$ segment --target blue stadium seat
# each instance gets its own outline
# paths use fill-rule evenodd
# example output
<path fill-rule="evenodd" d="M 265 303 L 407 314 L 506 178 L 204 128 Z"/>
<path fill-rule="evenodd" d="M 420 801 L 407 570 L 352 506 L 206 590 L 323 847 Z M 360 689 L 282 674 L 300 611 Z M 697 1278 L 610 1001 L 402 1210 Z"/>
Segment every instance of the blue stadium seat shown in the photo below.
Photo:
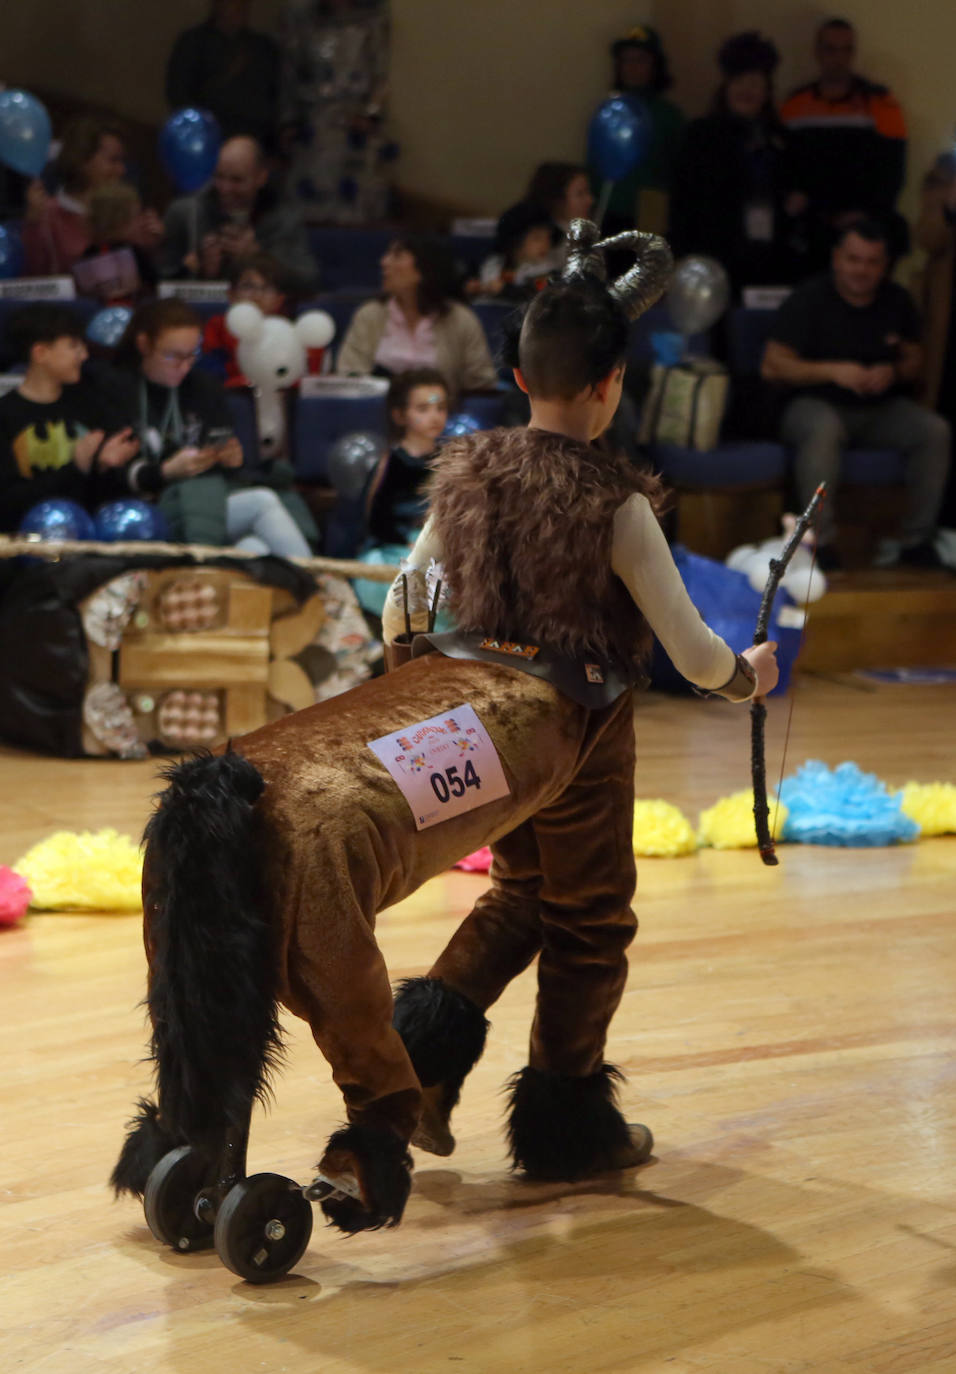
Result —
<path fill-rule="evenodd" d="M 228 388 L 226 394 L 228 408 L 232 418 L 236 433 L 243 450 L 245 468 L 257 468 L 259 464 L 259 441 L 254 398 L 250 388 Z"/>
<path fill-rule="evenodd" d="M 720 443 L 711 450 L 702 451 L 670 444 L 656 444 L 651 447 L 654 461 L 668 483 L 679 488 L 713 489 L 740 486 L 775 486 L 783 483 L 787 469 L 787 454 L 783 446 L 775 442 L 741 441 Z"/>
<path fill-rule="evenodd" d="M 366 288 L 372 293 L 381 287 L 380 259 L 397 232 L 390 229 L 366 229 L 330 226 L 309 228 L 309 241 L 319 267 L 319 281 L 323 292 L 332 292 L 344 288 Z"/>
<path fill-rule="evenodd" d="M 368 397 L 299 397 L 293 402 L 291 430 L 291 449 L 295 471 L 300 480 L 312 483 L 328 484 L 326 456 L 331 445 L 343 435 L 358 431 L 370 431 L 381 435 L 384 443 L 387 430 L 385 396 Z"/>

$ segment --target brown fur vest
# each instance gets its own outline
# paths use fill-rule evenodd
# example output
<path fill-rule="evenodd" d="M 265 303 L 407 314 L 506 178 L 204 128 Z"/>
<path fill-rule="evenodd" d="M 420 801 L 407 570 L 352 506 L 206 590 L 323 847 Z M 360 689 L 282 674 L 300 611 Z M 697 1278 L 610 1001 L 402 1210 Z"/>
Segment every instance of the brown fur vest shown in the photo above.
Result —
<path fill-rule="evenodd" d="M 656 479 L 635 469 L 623 455 L 608 454 L 591 445 L 540 429 L 497 429 L 451 441 L 443 447 L 430 482 L 431 511 L 440 541 L 451 609 L 460 630 L 545 645 L 575 656 L 588 653 L 634 665 L 645 655 L 651 641 L 648 625 L 610 566 L 614 511 L 635 492 L 644 492 L 654 501 L 660 492 Z"/>

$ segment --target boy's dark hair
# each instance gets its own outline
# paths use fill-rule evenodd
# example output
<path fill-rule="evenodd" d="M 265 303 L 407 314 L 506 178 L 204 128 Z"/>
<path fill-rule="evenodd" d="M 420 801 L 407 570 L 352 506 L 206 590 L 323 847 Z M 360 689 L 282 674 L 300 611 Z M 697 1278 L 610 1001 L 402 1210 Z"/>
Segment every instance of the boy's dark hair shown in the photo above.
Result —
<path fill-rule="evenodd" d="M 237 287 L 242 276 L 248 271 L 254 271 L 264 279 L 269 286 L 283 294 L 287 294 L 287 273 L 281 262 L 271 254 L 264 252 L 258 252 L 233 261 L 229 273 L 228 279 L 231 287 Z"/>
<path fill-rule="evenodd" d="M 6 325 L 6 339 L 8 351 L 16 361 L 29 365 L 32 348 L 38 344 L 52 344 L 59 338 L 84 339 L 83 323 L 79 315 L 68 307 L 55 303 L 38 302 L 20 308 L 11 314 Z"/>
<path fill-rule="evenodd" d="M 415 369 L 409 369 L 394 375 L 391 380 L 387 394 L 386 403 L 389 434 L 392 440 L 401 439 L 403 431 L 393 418 L 394 412 L 406 410 L 411 393 L 416 387 L 423 386 L 440 387 L 444 392 L 447 400 L 450 396 L 449 384 L 439 370 L 433 368 L 423 367 Z"/>
<path fill-rule="evenodd" d="M 540 291 L 523 311 L 516 312 L 506 323 L 503 360 L 508 367 L 519 367 L 532 397 L 571 399 L 612 372 L 626 358 L 630 325 L 623 307 L 610 296 L 604 282 L 596 281 L 553 282 Z"/>

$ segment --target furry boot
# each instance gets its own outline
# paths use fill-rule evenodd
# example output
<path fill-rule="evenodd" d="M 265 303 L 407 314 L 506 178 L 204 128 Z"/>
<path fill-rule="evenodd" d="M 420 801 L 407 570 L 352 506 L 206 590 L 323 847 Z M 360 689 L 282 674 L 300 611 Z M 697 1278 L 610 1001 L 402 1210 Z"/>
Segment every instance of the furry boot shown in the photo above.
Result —
<path fill-rule="evenodd" d="M 628 1126 L 616 1104 L 616 1086 L 623 1076 L 612 1065 L 605 1065 L 598 1073 L 580 1078 L 527 1067 L 510 1080 L 509 1142 L 515 1167 L 524 1171 L 530 1179 L 572 1181 L 600 1173 L 632 1167 L 646 1162 L 653 1148 L 652 1134 L 646 1126 Z"/>
<path fill-rule="evenodd" d="M 481 1010 L 470 1000 L 439 979 L 421 977 L 406 980 L 400 984 L 395 1000 L 393 1023 L 404 1043 L 423 1089 L 423 1106 L 421 1119 L 412 1139 L 412 1144 L 433 1154 L 447 1157 L 456 1145 L 449 1124 L 450 1115 L 458 1101 L 463 1081 L 484 1050 L 488 1022 Z"/>

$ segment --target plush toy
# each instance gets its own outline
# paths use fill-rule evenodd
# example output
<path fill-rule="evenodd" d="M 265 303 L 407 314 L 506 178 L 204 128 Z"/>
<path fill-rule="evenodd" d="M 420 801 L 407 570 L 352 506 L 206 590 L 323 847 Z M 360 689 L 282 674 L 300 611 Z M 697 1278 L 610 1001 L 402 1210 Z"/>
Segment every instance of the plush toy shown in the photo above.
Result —
<path fill-rule="evenodd" d="M 308 365 L 307 350 L 326 347 L 334 337 L 336 327 L 331 317 L 321 310 L 307 311 L 294 323 L 281 316 L 266 316 L 253 303 L 241 303 L 231 307 L 226 316 L 227 329 L 239 340 L 237 359 L 241 371 L 255 390 L 257 421 L 261 455 L 268 460 L 285 452 L 286 427 L 285 408 L 281 392 L 299 382 L 306 373 Z"/>
<path fill-rule="evenodd" d="M 827 587 L 826 579 L 814 563 L 813 552 L 815 537 L 811 528 L 794 554 L 780 583 L 780 587 L 789 595 L 798 607 L 821 598 Z M 755 591 L 762 592 L 767 580 L 770 560 L 779 557 L 795 526 L 797 517 L 787 513 L 782 520 L 783 532 L 780 537 L 757 544 L 743 545 L 733 550 L 724 561 L 728 566 L 745 574 Z"/>

